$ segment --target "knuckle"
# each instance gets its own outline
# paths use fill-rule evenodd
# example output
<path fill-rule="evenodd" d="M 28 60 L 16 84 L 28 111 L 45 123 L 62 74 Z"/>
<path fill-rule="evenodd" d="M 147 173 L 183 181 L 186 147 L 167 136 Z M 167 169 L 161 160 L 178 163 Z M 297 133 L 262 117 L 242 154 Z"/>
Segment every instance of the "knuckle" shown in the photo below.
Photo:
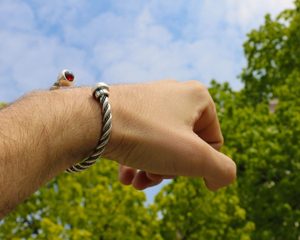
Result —
<path fill-rule="evenodd" d="M 213 113 L 216 114 L 217 113 L 217 109 L 215 103 L 211 97 L 210 96 L 209 94 L 208 101 L 208 106 Z"/>
<path fill-rule="evenodd" d="M 212 102 L 211 97 L 208 90 L 206 86 L 203 85 L 203 84 L 196 80 L 191 80 L 187 82 L 187 86 L 188 85 L 190 90 L 193 95 L 198 97 L 202 99 L 204 98 L 205 99 L 210 102 L 211 100 Z"/>
<path fill-rule="evenodd" d="M 224 143 L 224 139 L 222 135 L 221 135 L 218 140 L 218 141 L 211 144 L 210 145 L 215 149 L 218 151 L 220 151 Z"/>
<path fill-rule="evenodd" d="M 167 78 L 169 79 L 166 79 L 158 81 L 159 82 L 166 84 L 178 83 L 179 81 L 175 79 L 171 78 Z"/>
<path fill-rule="evenodd" d="M 224 138 L 222 134 L 221 133 L 219 143 L 220 145 L 220 149 L 224 144 Z"/>
<path fill-rule="evenodd" d="M 218 116 L 217 109 L 215 102 L 213 100 L 208 91 L 207 90 L 207 95 L 205 95 L 206 104 L 207 104 L 206 106 L 208 111 L 212 114 L 210 115 L 214 117 L 214 118 Z"/>
<path fill-rule="evenodd" d="M 180 82 L 176 79 L 170 78 L 166 80 L 173 83 L 177 83 Z"/>
<path fill-rule="evenodd" d="M 191 86 L 193 88 L 199 91 L 206 91 L 207 89 L 203 84 L 196 80 L 191 80 L 187 81 L 187 84 Z"/>

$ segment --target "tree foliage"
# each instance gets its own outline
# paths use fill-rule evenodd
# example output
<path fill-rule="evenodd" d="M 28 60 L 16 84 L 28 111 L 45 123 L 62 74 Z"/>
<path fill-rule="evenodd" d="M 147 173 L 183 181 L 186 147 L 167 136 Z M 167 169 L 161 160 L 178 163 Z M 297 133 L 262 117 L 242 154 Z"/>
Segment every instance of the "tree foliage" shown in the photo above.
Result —
<path fill-rule="evenodd" d="M 0 109 L 5 107 L 7 104 L 3 103 L 0 102 Z"/>
<path fill-rule="evenodd" d="M 178 178 L 168 185 L 160 192 L 156 198 L 157 207 L 162 217 L 160 224 L 161 234 L 164 239 L 178 239 L 182 240 L 189 239 L 237 239 L 247 240 L 250 239 L 250 234 L 255 228 L 254 223 L 246 220 L 246 211 L 240 205 L 240 201 L 235 186 L 225 189 L 216 193 L 209 192 L 204 186 L 203 181 L 196 179 Z"/>
<path fill-rule="evenodd" d="M 254 106 L 241 106 L 239 101 L 236 106 L 234 102 L 242 98 L 239 93 L 233 96 L 229 93 L 228 100 L 233 99 L 233 105 L 220 110 L 222 118 L 222 128 L 226 143 L 226 147 L 224 150 L 236 160 L 238 167 L 238 176 L 237 189 L 240 200 L 241 207 L 245 209 L 247 214 L 247 220 L 255 223 L 255 230 L 251 236 L 254 239 L 296 239 L 300 236 L 299 223 L 298 224 L 300 211 L 298 201 L 300 197 L 300 192 L 298 186 L 300 178 L 298 173 L 300 164 L 300 154 L 299 147 L 300 143 L 299 134 L 300 127 L 299 100 L 297 100 L 300 92 L 298 87 L 295 87 L 295 95 L 291 98 L 291 91 L 287 90 L 292 86 L 285 85 L 277 88 L 276 93 L 279 98 L 279 103 L 274 114 L 269 111 L 269 105 L 265 102 L 258 103 Z M 293 76 L 286 82 L 299 82 L 300 78 Z"/>
<path fill-rule="evenodd" d="M 79 174 L 63 174 L 47 185 L 39 190 L 28 200 L 19 206 L 4 222 L 0 228 L 0 239 L 107 239 L 159 239 L 158 228 L 155 215 L 151 213 L 151 209 L 144 206 L 145 196 L 143 192 L 136 191 L 129 187 L 122 186 L 117 180 L 117 172 L 116 163 L 104 160 L 87 171 Z"/>
<path fill-rule="evenodd" d="M 273 19 L 268 14 L 265 18 L 265 24 L 258 29 L 250 32 L 247 40 L 244 44 L 244 50 L 247 61 L 247 65 L 243 70 L 241 76 L 242 81 L 245 83 L 245 92 L 249 102 L 258 102 L 276 96 L 275 92 L 277 87 L 284 84 L 289 75 L 292 74 L 295 69 L 299 69 L 300 65 L 300 47 L 299 49 L 300 34 L 299 30 L 300 24 L 300 0 L 295 0 L 295 9 L 283 11 L 277 18 Z"/>

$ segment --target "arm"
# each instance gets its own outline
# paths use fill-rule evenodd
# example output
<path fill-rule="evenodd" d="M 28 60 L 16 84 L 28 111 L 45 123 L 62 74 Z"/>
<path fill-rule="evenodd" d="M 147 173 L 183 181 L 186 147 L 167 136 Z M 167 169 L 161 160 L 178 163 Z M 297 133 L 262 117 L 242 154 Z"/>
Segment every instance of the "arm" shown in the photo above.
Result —
<path fill-rule="evenodd" d="M 235 165 L 231 159 L 216 150 L 222 146 L 223 140 L 214 104 L 208 92 L 203 86 L 196 82 L 179 83 L 175 81 L 161 81 L 156 83 L 112 86 L 110 92 L 113 120 L 113 129 L 110 141 L 103 156 L 130 167 L 121 166 L 120 179 L 124 184 L 132 184 L 135 188 L 142 189 L 157 183 L 163 178 L 178 175 L 200 177 L 204 177 L 208 188 L 214 190 L 227 185 L 235 179 Z M 96 147 L 101 127 L 101 112 L 99 104 L 91 96 L 90 89 L 84 88 L 73 88 L 61 90 L 31 93 L 15 103 L 0 111 L 0 190 L 2 194 L 0 202 L 0 217 L 2 217 L 18 204 L 35 191 L 43 184 L 76 162 L 87 156 Z"/>
<path fill-rule="evenodd" d="M 0 203 L 0 217 L 2 217 L 19 203 L 35 191 L 43 184 L 76 162 L 87 156 L 92 149 L 97 145 L 101 126 L 101 114 L 99 104 L 91 97 L 90 88 L 76 88 L 68 90 L 48 91 L 30 93 L 10 106 L 0 111 L 0 190 L 1 194 Z"/>

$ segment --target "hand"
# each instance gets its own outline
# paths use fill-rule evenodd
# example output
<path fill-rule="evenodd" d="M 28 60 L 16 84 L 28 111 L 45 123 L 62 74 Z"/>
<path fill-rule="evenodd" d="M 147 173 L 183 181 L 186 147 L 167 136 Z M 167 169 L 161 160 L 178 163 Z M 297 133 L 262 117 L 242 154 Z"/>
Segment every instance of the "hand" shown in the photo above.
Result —
<path fill-rule="evenodd" d="M 119 179 L 122 184 L 127 185 L 131 185 L 135 188 L 139 190 L 142 190 L 149 187 L 157 185 L 163 181 L 163 179 L 171 179 L 175 176 L 171 176 L 155 174 L 136 169 L 122 165 L 120 165 L 119 168 Z"/>
<path fill-rule="evenodd" d="M 216 190 L 233 182 L 236 176 L 236 167 L 234 162 L 228 157 L 218 151 L 223 143 L 223 139 L 218 120 L 214 103 L 207 89 L 197 81 L 192 81 L 181 83 L 172 80 L 141 84 L 137 84 L 117 86 L 111 86 L 110 96 L 113 118 L 113 128 L 110 142 L 104 155 L 109 158 L 115 160 L 121 164 L 120 171 L 120 181 L 125 184 L 131 184 L 139 190 L 160 183 L 162 179 L 177 176 L 203 177 L 209 189 Z M 141 171 L 134 170 L 141 169 Z"/>

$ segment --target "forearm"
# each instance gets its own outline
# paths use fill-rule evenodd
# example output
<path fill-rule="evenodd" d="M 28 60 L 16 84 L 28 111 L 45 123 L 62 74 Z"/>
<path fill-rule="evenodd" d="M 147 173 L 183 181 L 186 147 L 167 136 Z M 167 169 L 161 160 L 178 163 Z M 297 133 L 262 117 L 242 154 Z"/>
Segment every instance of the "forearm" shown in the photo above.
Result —
<path fill-rule="evenodd" d="M 2 217 L 19 203 L 35 191 L 44 183 L 76 162 L 87 156 L 94 148 L 97 144 L 101 128 L 101 109 L 99 105 L 91 96 L 90 88 L 78 88 L 65 90 L 37 92 L 29 94 L 20 100 L 6 108 L 0 111 L 0 190 L 1 194 L 0 203 L 0 217 Z"/>

